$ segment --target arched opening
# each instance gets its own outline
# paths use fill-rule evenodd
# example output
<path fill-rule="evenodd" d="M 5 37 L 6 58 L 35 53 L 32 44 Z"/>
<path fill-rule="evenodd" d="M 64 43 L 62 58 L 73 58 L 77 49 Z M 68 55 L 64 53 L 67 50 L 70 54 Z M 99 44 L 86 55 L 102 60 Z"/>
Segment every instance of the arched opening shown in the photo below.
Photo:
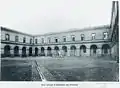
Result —
<path fill-rule="evenodd" d="M 66 46 L 62 46 L 63 54 L 63 56 L 66 56 L 67 54 L 67 47 Z"/>
<path fill-rule="evenodd" d="M 10 51 L 10 46 L 8 45 L 7 44 L 4 48 L 4 53 L 5 57 L 7 57 L 11 56 Z"/>
<path fill-rule="evenodd" d="M 44 49 L 45 51 L 44 47 L 41 47 L 41 54 L 39 55 L 44 56 L 45 56 L 45 54 Z"/>
<path fill-rule="evenodd" d="M 20 47 L 16 46 L 14 48 L 14 56 L 19 56 L 19 48 Z"/>
<path fill-rule="evenodd" d="M 32 56 L 32 47 L 29 47 L 29 56 Z"/>
<path fill-rule="evenodd" d="M 38 56 L 38 48 L 36 46 L 35 51 L 35 56 Z"/>
<path fill-rule="evenodd" d="M 73 44 L 73 47 L 72 45 L 70 49 L 71 51 L 70 55 L 73 56 L 77 55 L 76 54 L 76 48 Z"/>
<path fill-rule="evenodd" d="M 22 50 L 22 57 L 26 57 L 26 47 L 23 47 Z"/>
<path fill-rule="evenodd" d="M 95 45 L 91 45 L 90 50 L 90 54 L 91 56 L 95 56 L 97 53 L 97 46 Z"/>
<path fill-rule="evenodd" d="M 47 56 L 52 56 L 52 54 L 51 49 L 52 51 L 51 47 L 48 47 L 47 50 Z"/>
<path fill-rule="evenodd" d="M 81 45 L 80 48 L 80 56 L 84 56 L 86 52 L 86 46 L 85 45 Z"/>
<path fill-rule="evenodd" d="M 55 56 L 59 56 L 59 47 L 57 46 L 54 47 L 55 53 L 54 52 Z"/>
<path fill-rule="evenodd" d="M 102 47 L 102 55 L 109 55 L 110 53 L 110 46 L 108 44 L 104 44 Z"/>

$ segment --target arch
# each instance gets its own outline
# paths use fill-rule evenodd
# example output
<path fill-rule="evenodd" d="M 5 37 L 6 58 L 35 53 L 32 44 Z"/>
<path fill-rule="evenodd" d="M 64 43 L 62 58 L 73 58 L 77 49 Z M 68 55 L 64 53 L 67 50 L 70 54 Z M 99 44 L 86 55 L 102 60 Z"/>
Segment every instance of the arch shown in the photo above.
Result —
<path fill-rule="evenodd" d="M 4 48 L 4 53 L 5 57 L 7 57 L 11 56 L 10 51 L 10 46 L 8 45 L 7 44 Z"/>
<path fill-rule="evenodd" d="M 59 50 L 59 48 L 60 47 L 56 46 L 55 45 L 54 50 Z"/>
<path fill-rule="evenodd" d="M 67 54 L 67 46 L 62 46 L 63 54 L 63 56 L 66 56 Z"/>
<path fill-rule="evenodd" d="M 51 47 L 48 47 L 47 50 L 51 50 Z"/>
<path fill-rule="evenodd" d="M 45 52 L 43 51 L 45 51 L 44 47 L 41 47 L 41 51 L 40 56 L 45 56 Z"/>
<path fill-rule="evenodd" d="M 76 46 L 72 45 L 70 48 L 71 52 L 70 53 L 71 56 L 75 56 L 76 54 Z"/>
<path fill-rule="evenodd" d="M 32 56 L 32 47 L 29 47 L 29 56 Z"/>
<path fill-rule="evenodd" d="M 26 47 L 23 47 L 22 50 L 22 57 L 26 57 Z"/>
<path fill-rule="evenodd" d="M 38 56 L 38 49 L 39 48 L 35 47 L 35 56 Z"/>
<path fill-rule="evenodd" d="M 86 46 L 85 45 L 81 45 L 80 48 L 80 56 L 84 56 L 86 52 Z"/>
<path fill-rule="evenodd" d="M 73 47 L 72 45 L 70 49 L 72 50 L 76 50 L 76 46 L 73 45 Z"/>
<path fill-rule="evenodd" d="M 60 47 L 56 46 L 54 48 L 55 53 L 54 54 L 55 56 L 59 56 L 59 48 Z"/>
<path fill-rule="evenodd" d="M 52 56 L 52 54 L 51 49 L 52 51 L 51 47 L 47 47 L 47 56 Z"/>
<path fill-rule="evenodd" d="M 110 46 L 107 44 L 103 44 L 102 47 L 102 55 L 106 55 L 110 54 Z"/>
<path fill-rule="evenodd" d="M 14 48 L 14 56 L 19 56 L 19 48 L 20 47 L 16 46 Z"/>
<path fill-rule="evenodd" d="M 93 56 L 97 54 L 97 45 L 91 45 L 90 50 L 90 55 Z"/>

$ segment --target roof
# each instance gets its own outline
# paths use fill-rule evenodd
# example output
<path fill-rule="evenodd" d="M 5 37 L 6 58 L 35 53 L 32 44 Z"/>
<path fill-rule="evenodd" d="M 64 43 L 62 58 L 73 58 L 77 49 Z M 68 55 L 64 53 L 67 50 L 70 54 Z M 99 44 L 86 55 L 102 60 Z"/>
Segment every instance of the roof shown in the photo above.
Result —
<path fill-rule="evenodd" d="M 1 27 L 1 30 L 9 31 L 12 32 L 26 35 L 34 37 L 35 36 L 42 36 L 51 35 L 63 33 L 67 33 L 74 32 L 87 31 L 96 30 L 108 28 L 107 29 L 111 28 L 110 27 L 110 25 L 104 25 L 100 26 L 90 27 L 80 29 L 78 28 L 73 28 L 66 31 L 57 32 L 53 32 L 39 35 L 38 33 L 38 35 L 34 35 L 21 32 L 8 28 L 4 27 Z"/>
<path fill-rule="evenodd" d="M 55 32 L 47 33 L 39 35 L 40 34 L 37 35 L 33 35 L 35 36 L 39 36 L 52 35 L 56 34 L 65 33 L 75 32 L 88 31 L 94 30 L 105 29 L 105 28 L 109 29 L 110 27 L 110 25 L 104 25 L 100 26 L 90 27 L 79 29 L 80 28 L 75 28 L 67 30 L 68 31 Z"/>
<path fill-rule="evenodd" d="M 3 30 L 11 32 L 17 33 L 29 36 L 33 36 L 33 35 L 21 32 L 20 32 L 16 30 L 4 27 L 1 27 L 1 30 Z"/>

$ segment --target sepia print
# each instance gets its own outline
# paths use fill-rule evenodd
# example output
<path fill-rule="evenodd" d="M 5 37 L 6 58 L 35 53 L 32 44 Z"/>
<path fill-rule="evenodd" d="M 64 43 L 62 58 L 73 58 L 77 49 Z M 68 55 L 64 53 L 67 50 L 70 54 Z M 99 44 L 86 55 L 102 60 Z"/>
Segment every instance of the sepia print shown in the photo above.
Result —
<path fill-rule="evenodd" d="M 119 80 L 119 19 L 119 11 L 118 7 L 119 3 L 118 1 L 113 1 L 112 4 L 111 15 L 111 21 L 109 25 L 105 25 L 89 27 L 86 27 L 82 29 L 75 29 L 66 31 L 50 33 L 35 35 L 25 33 L 5 27 L 1 26 L 1 77 L 1 81 L 81 81 L 79 82 L 86 81 L 113 81 L 118 82 Z"/>

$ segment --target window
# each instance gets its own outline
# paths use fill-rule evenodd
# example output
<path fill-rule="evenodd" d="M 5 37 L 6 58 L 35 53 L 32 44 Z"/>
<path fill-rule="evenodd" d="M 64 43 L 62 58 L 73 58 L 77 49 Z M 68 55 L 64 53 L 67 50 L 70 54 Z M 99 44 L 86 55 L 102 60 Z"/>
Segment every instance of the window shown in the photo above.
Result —
<path fill-rule="evenodd" d="M 95 33 L 92 33 L 92 40 L 94 40 L 96 35 Z"/>
<path fill-rule="evenodd" d="M 35 43 L 37 44 L 37 39 L 35 39 Z"/>
<path fill-rule="evenodd" d="M 23 41 L 24 44 L 26 42 L 26 38 L 24 36 Z"/>
<path fill-rule="evenodd" d="M 8 34 L 5 35 L 5 40 L 9 41 L 10 39 L 10 35 Z"/>
<path fill-rule="evenodd" d="M 105 32 L 103 34 L 103 39 L 107 39 L 108 38 L 108 34 L 109 33 Z"/>
<path fill-rule="evenodd" d="M 32 39 L 30 39 L 30 44 L 32 44 Z"/>
<path fill-rule="evenodd" d="M 72 35 L 72 41 L 75 41 L 75 37 L 76 36 Z"/>
<path fill-rule="evenodd" d="M 42 43 L 44 43 L 44 38 L 42 38 Z"/>
<path fill-rule="evenodd" d="M 56 44 L 58 41 L 58 39 L 55 39 Z"/>
<path fill-rule="evenodd" d="M 85 38 L 84 34 L 81 34 L 81 40 L 82 42 Z"/>
<path fill-rule="evenodd" d="M 49 36 L 48 41 L 49 44 L 51 42 L 51 38 Z"/>
<path fill-rule="evenodd" d="M 15 35 L 15 40 L 17 43 L 19 39 L 18 38 L 20 37 L 16 36 Z"/>
<path fill-rule="evenodd" d="M 64 35 L 63 40 L 63 42 L 66 42 L 66 37 Z"/>

